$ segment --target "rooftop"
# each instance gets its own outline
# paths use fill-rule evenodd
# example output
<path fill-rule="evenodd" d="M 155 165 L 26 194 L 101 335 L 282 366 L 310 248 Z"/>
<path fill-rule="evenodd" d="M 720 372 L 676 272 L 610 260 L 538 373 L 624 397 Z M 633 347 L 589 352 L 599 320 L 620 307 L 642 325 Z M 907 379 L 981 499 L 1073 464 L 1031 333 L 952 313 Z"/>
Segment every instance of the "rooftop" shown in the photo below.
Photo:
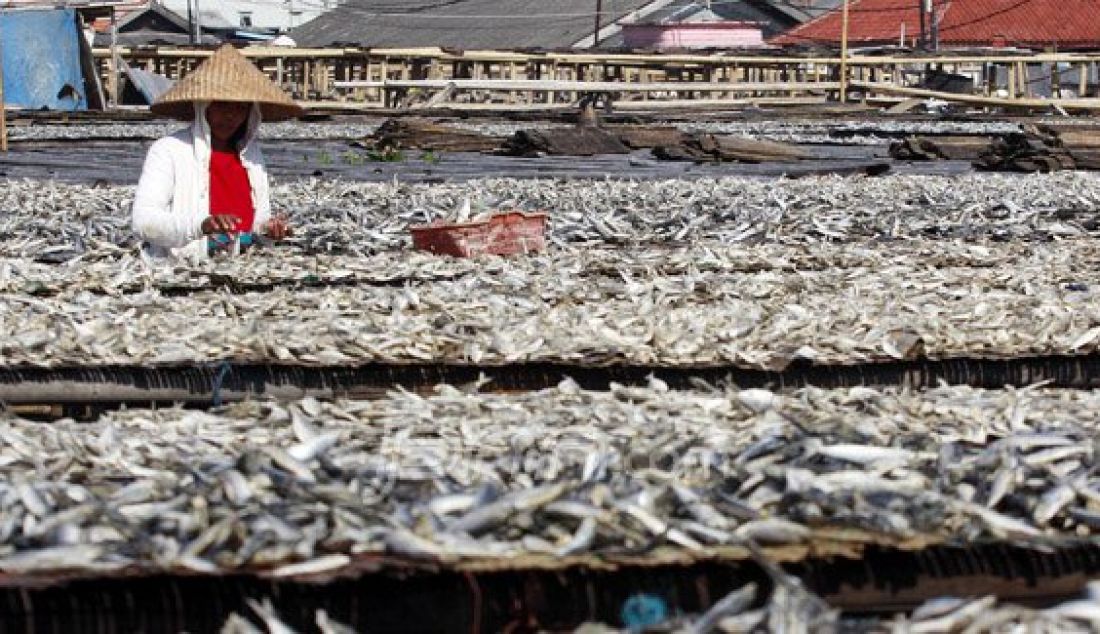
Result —
<path fill-rule="evenodd" d="M 1100 49 L 1100 0 L 937 0 L 937 13 L 940 22 L 939 39 L 941 46 L 954 47 L 1002 45 L 1036 49 L 1055 47 L 1061 50 Z M 852 45 L 883 44 L 897 43 L 904 27 L 906 43 L 912 42 L 920 33 L 920 19 L 917 2 L 909 0 L 855 0 L 850 4 L 849 41 Z M 773 39 L 771 43 L 785 45 L 839 44 L 841 31 L 841 11 L 835 10 Z"/>
<path fill-rule="evenodd" d="M 466 49 L 553 49 L 568 48 L 593 35 L 595 20 L 595 2 L 591 0 L 452 0 L 349 0 L 346 3 L 292 31 L 291 35 L 300 46 L 311 47 L 338 45 L 377 47 L 412 47 L 435 46 Z M 604 2 L 604 25 L 609 25 L 652 4 L 652 0 L 616 0 Z"/>

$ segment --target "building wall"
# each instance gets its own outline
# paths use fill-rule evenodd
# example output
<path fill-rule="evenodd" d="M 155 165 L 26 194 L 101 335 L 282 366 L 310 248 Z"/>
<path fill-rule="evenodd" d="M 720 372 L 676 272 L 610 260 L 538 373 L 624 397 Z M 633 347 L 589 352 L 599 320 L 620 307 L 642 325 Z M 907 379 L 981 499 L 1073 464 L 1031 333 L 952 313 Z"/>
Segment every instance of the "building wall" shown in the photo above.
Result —
<path fill-rule="evenodd" d="M 328 8 L 336 6 L 336 0 L 198 0 L 202 11 L 217 10 L 228 22 L 247 28 L 242 22 L 242 16 L 250 17 L 252 29 L 273 29 L 284 31 L 298 26 L 318 16 Z M 183 16 L 187 15 L 188 0 L 164 0 L 161 4 Z"/>
<path fill-rule="evenodd" d="M 736 24 L 708 23 L 663 24 L 624 25 L 623 31 L 624 43 L 629 48 L 748 48 L 764 46 L 763 34 L 760 28 L 756 26 Z"/>

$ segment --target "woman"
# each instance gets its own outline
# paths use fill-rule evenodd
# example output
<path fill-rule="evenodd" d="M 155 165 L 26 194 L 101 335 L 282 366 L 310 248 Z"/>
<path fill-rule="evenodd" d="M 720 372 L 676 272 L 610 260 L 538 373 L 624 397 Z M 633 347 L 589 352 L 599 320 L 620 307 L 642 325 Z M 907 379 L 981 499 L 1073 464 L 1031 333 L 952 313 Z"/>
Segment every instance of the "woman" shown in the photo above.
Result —
<path fill-rule="evenodd" d="M 149 254 L 202 258 L 222 249 L 236 254 L 256 233 L 279 241 L 291 233 L 285 218 L 271 216 L 268 179 L 256 137 L 261 120 L 276 121 L 299 116 L 303 110 L 230 45 L 225 45 L 203 64 L 157 100 L 150 109 L 155 113 L 191 121 L 191 126 L 155 142 L 148 152 L 133 204 L 132 228 L 145 242 Z"/>

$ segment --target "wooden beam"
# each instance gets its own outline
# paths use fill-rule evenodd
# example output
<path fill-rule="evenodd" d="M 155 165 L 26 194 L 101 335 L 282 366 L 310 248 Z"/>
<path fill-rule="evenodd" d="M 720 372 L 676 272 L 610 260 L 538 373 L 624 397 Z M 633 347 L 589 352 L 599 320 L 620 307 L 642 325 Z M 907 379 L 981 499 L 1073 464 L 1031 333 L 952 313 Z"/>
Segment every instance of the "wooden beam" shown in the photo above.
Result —
<path fill-rule="evenodd" d="M 508 51 L 475 50 L 458 53 L 447 53 L 437 48 L 402 48 L 380 49 L 340 48 L 289 49 L 278 47 L 250 46 L 240 50 L 247 57 L 268 58 L 298 58 L 313 57 L 330 58 L 355 57 L 434 58 L 442 60 L 513 61 L 520 62 L 536 60 L 566 64 L 587 63 L 600 63 L 630 65 L 657 64 L 700 64 L 707 65 L 784 64 L 791 65 L 811 63 L 831 65 L 840 65 L 840 57 L 755 56 L 642 54 L 612 53 L 555 53 L 537 54 Z M 897 65 L 1011 63 L 1025 60 L 1035 63 L 1045 62 L 1094 63 L 1100 62 L 1100 54 L 1040 53 L 1011 55 L 999 54 L 994 55 L 888 56 L 850 56 L 847 60 L 848 65 L 871 66 L 892 66 Z M 203 58 L 211 55 L 212 51 L 175 47 L 119 47 L 120 53 L 125 56 L 160 57 L 186 57 Z M 93 54 L 100 58 L 110 57 L 109 48 L 93 48 Z"/>
<path fill-rule="evenodd" d="M 371 81 L 344 81 L 334 82 L 335 87 L 343 89 L 368 88 L 413 89 L 446 89 L 453 85 L 458 90 L 543 91 L 566 92 L 759 92 L 807 91 L 812 90 L 822 91 L 839 89 L 839 82 L 657 82 L 644 83 L 591 81 L 541 80 L 460 79 L 456 80 L 387 80 L 383 82 Z"/>
<path fill-rule="evenodd" d="M 695 108 L 711 109 L 716 108 L 742 106 L 759 106 L 768 105 L 780 107 L 786 106 L 812 105 L 829 103 L 825 96 L 796 97 L 778 96 L 776 97 L 728 98 L 720 99 L 679 99 L 639 101 L 623 101 L 615 102 L 615 111 L 637 111 L 679 109 L 689 110 Z"/>
<path fill-rule="evenodd" d="M 1057 106 L 1070 110 L 1095 111 L 1100 111 L 1100 99 L 1048 99 L 1028 98 L 1006 99 L 976 95 L 958 94 L 932 90 L 897 86 L 890 84 L 863 82 L 855 81 L 852 85 L 866 90 L 917 97 L 932 98 L 955 102 L 989 106 L 1039 108 L 1049 108 Z"/>
<path fill-rule="evenodd" d="M 616 110 L 629 111 L 667 110 L 689 110 L 693 108 L 714 108 L 770 105 L 779 107 L 786 106 L 812 105 L 829 103 L 823 95 L 818 97 L 765 97 L 734 99 L 686 99 L 655 101 L 629 101 L 617 102 L 615 106 Z M 441 108 L 450 111 L 490 112 L 500 111 L 575 111 L 575 107 L 572 103 L 556 102 L 530 104 L 480 103 L 446 103 Z M 319 111 L 378 111 L 387 109 L 379 102 L 319 101 L 298 101 L 300 105 L 308 110 Z"/>
<path fill-rule="evenodd" d="M 847 85 L 848 79 L 847 75 L 848 37 L 849 15 L 849 4 L 848 0 L 843 0 L 841 44 L 840 80 L 839 98 L 842 103 L 847 102 Z"/>
<path fill-rule="evenodd" d="M 110 92 L 111 107 L 117 107 L 120 103 L 120 74 L 121 58 L 119 54 L 117 43 L 117 22 L 115 9 L 112 7 L 110 14 L 110 39 L 111 61 Z"/>
<path fill-rule="evenodd" d="M 6 106 L 3 87 L 4 80 L 3 67 L 2 44 L 0 44 L 0 153 L 7 153 L 8 149 L 8 134 L 6 118 Z"/>

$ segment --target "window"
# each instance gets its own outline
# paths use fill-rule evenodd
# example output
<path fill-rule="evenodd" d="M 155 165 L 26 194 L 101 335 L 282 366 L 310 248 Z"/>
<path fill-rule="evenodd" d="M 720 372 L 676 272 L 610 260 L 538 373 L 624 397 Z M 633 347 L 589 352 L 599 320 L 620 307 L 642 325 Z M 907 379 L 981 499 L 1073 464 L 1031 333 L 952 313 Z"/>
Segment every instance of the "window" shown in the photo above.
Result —
<path fill-rule="evenodd" d="M 239 23 L 240 27 L 248 28 L 253 26 L 252 17 L 252 11 L 240 11 L 239 14 Z"/>

